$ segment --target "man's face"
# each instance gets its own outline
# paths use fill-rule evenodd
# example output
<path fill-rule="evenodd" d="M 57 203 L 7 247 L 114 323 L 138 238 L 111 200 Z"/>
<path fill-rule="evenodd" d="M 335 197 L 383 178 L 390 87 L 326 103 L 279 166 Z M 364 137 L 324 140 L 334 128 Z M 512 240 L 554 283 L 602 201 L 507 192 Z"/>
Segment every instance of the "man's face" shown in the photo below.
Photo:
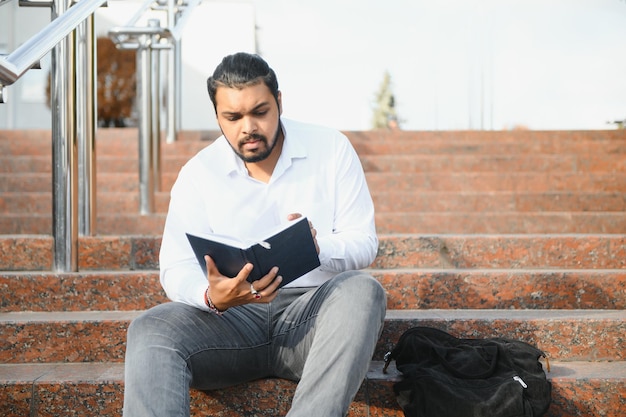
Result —
<path fill-rule="evenodd" d="M 281 99 L 280 92 L 277 102 L 266 85 L 261 82 L 257 84 L 239 89 L 224 87 L 218 87 L 215 94 L 217 118 L 218 123 L 224 135 L 233 149 L 244 162 L 257 162 L 265 160 L 272 152 L 281 133 L 280 124 L 280 118 L 281 110 L 280 105 Z"/>

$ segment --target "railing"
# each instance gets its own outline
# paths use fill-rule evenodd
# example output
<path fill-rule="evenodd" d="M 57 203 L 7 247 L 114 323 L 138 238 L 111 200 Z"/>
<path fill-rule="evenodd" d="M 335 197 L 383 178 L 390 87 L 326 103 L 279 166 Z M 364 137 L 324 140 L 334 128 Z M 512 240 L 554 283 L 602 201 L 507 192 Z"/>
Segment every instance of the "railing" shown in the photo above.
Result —
<path fill-rule="evenodd" d="M 66 272 L 78 270 L 78 233 L 91 234 L 95 220 L 95 72 L 94 12 L 107 0 L 81 0 L 72 6 L 72 0 L 37 1 L 33 0 L 19 0 L 20 7 L 50 7 L 52 20 L 49 24 L 7 56 L 0 58 L 0 85 L 2 90 L 16 81 L 38 62 L 46 54 L 51 51 L 51 87 L 53 182 L 53 208 L 54 270 Z"/>
<path fill-rule="evenodd" d="M 50 7 L 52 20 L 49 24 L 10 54 L 0 57 L 0 104 L 6 99 L 5 87 L 14 83 L 30 69 L 39 65 L 39 60 L 51 50 L 51 86 L 53 185 L 53 211 L 54 269 L 63 272 L 78 271 L 78 234 L 88 235 L 93 233 L 95 222 L 95 134 L 96 116 L 94 12 L 108 0 L 20 0 L 19 5 L 25 7 Z M 152 21 L 145 27 L 130 26 L 113 30 L 112 34 L 120 47 L 137 49 L 140 69 L 137 74 L 140 100 L 140 163 L 141 213 L 153 212 L 153 198 L 155 179 L 160 177 L 159 166 L 152 163 L 159 158 L 158 140 L 160 132 L 160 77 L 152 74 L 160 74 L 159 59 L 151 56 L 164 48 L 172 51 L 167 85 L 169 89 L 167 110 L 174 116 L 168 116 L 168 140 L 172 141 L 178 129 L 176 112 L 180 107 L 174 100 L 179 93 L 180 75 L 180 35 L 185 17 L 201 0 L 160 0 L 146 2 L 141 10 L 164 10 L 167 16 L 166 25 L 162 28 L 159 20 Z M 131 23 L 136 26 L 140 13 Z M 1 6 L 11 0 L 0 0 Z"/>
<path fill-rule="evenodd" d="M 154 212 L 154 194 L 160 187 L 160 147 L 162 100 L 162 85 L 165 89 L 165 108 L 167 112 L 167 126 L 166 139 L 168 143 L 174 142 L 179 129 L 180 117 L 181 66 L 180 41 L 183 26 L 192 11 L 202 0 L 148 0 L 137 12 L 124 27 L 110 28 L 109 35 L 119 49 L 137 50 L 137 102 L 139 109 L 139 170 L 140 214 L 149 214 Z M 160 53 L 167 53 L 167 66 L 164 78 L 160 67 L 161 61 Z M 162 20 L 146 17 L 151 16 L 156 12 L 164 15 Z M 138 22 L 147 19 L 147 24 Z"/>

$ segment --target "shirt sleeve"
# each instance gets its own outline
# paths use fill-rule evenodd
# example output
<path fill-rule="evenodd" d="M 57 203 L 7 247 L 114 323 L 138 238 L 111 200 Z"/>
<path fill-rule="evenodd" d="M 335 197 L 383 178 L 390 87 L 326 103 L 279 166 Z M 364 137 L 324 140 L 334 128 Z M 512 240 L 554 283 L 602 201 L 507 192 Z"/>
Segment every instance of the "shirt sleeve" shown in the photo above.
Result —
<path fill-rule="evenodd" d="M 339 134 L 340 139 L 336 143 L 334 168 L 335 178 L 335 212 L 332 233 L 318 238 L 318 244 L 320 248 L 320 255 L 321 269 L 325 271 L 337 272 L 366 268 L 373 262 L 377 254 L 378 246 L 378 239 L 376 234 L 374 205 L 369 190 L 360 160 L 350 142 L 343 134 Z"/>
<path fill-rule="evenodd" d="M 208 286 L 208 281 L 201 268 L 186 237 L 185 232 L 204 228 L 199 222 L 206 217 L 202 215 L 204 202 L 201 197 L 189 168 L 183 168 L 180 173 L 171 191 L 170 205 L 168 211 L 160 251 L 160 282 L 170 300 L 185 303 L 203 310 L 210 311 L 204 300 L 204 293 Z"/>

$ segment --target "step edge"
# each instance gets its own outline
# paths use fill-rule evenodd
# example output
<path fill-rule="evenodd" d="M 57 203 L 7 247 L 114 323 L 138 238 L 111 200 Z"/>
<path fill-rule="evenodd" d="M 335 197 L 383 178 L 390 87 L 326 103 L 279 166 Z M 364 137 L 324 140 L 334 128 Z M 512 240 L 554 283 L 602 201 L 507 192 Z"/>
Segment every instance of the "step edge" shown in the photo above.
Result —
<path fill-rule="evenodd" d="M 499 309 L 406 309 L 400 310 L 388 309 L 385 320 L 389 321 L 426 320 L 454 320 L 458 321 L 469 320 L 489 321 L 494 320 L 527 320 L 544 321 L 567 320 L 590 320 L 626 322 L 626 310 L 618 309 Z M 109 311 L 105 310 L 93 310 L 89 311 L 62 311 L 42 312 L 36 311 L 0 312 L 0 324 L 5 324 L 47 322 L 56 322 L 61 321 L 76 322 L 129 321 L 140 315 L 145 310 Z"/>
<path fill-rule="evenodd" d="M 123 383 L 124 367 L 124 362 L 88 362 L 84 363 L 52 363 L 0 364 L 0 384 L 4 385 L 32 383 L 47 383 L 51 382 L 64 383 L 82 382 L 97 383 L 107 382 L 112 383 Z M 583 380 L 612 380 L 626 383 L 626 361 L 562 361 L 550 360 L 550 372 L 545 371 L 547 378 L 554 381 Z M 379 382 L 395 382 L 401 377 L 393 362 L 386 373 L 382 373 L 383 361 L 371 361 L 369 370 L 366 377 L 368 381 Z"/>
<path fill-rule="evenodd" d="M 439 274 L 458 274 L 477 275 L 486 274 L 490 275 L 497 274 L 519 275 L 564 274 L 580 275 L 584 276 L 591 275 L 626 275 L 626 269 L 620 268 L 546 268 L 453 268 L 447 267 L 443 268 L 431 267 L 401 267 L 399 268 L 364 268 L 363 271 L 372 274 Z M 11 278 L 78 278 L 83 277 L 87 278 L 108 277 L 112 275 L 126 277 L 159 275 L 161 271 L 157 268 L 131 270 L 107 269 L 100 270 L 88 269 L 71 272 L 57 272 L 50 270 L 0 270 L 0 277 Z"/>

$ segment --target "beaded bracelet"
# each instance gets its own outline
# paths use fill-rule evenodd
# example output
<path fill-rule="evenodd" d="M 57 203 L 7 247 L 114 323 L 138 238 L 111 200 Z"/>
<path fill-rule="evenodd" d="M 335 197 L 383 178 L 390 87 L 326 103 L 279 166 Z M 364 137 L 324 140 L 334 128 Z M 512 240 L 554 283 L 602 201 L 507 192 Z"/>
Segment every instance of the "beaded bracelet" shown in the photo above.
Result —
<path fill-rule="evenodd" d="M 220 316 L 224 313 L 221 311 L 215 306 L 210 298 L 209 293 L 209 288 L 208 287 L 204 294 L 204 300 L 210 311 Z"/>

